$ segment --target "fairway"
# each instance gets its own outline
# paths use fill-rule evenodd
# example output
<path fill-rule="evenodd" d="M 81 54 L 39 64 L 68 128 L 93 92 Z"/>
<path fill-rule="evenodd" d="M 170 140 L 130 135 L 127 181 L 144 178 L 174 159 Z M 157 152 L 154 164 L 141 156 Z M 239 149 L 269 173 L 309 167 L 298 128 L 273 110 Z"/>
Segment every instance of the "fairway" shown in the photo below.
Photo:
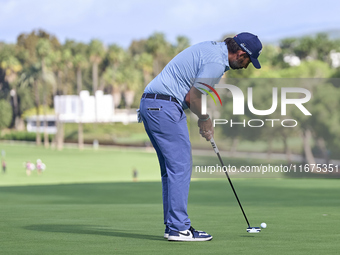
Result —
<path fill-rule="evenodd" d="M 8 144 L 0 143 L 0 150 L 6 150 L 6 160 L 8 167 L 7 173 L 3 178 L 0 174 L 0 186 L 9 185 L 25 185 L 48 184 L 73 183 L 106 182 L 131 181 L 133 169 L 137 169 L 139 173 L 139 180 L 146 181 L 155 181 L 161 180 L 158 169 L 158 162 L 153 150 L 150 151 L 113 148 L 107 149 L 102 147 L 98 150 L 95 150 L 90 147 L 80 151 L 75 147 L 71 148 L 67 148 L 62 151 L 47 149 L 33 145 L 28 145 Z M 46 171 L 39 177 L 36 171 L 32 172 L 31 176 L 26 176 L 24 162 L 29 161 L 35 164 L 37 159 L 41 159 L 46 165 Z"/>
<path fill-rule="evenodd" d="M 249 220 L 252 226 L 259 226 L 262 221 L 269 226 L 258 234 L 249 234 L 245 231 L 247 226 L 233 194 L 226 179 L 203 179 L 191 183 L 188 208 L 193 227 L 206 231 L 214 236 L 212 242 L 192 243 L 172 243 L 163 239 L 161 188 L 156 154 L 133 150 L 116 150 L 111 149 L 95 151 L 87 150 L 80 152 L 74 149 L 66 149 L 61 152 L 26 146 L 0 144 L 5 149 L 9 172 L 0 175 L 0 241 L 0 254 L 339 254 L 339 194 L 340 190 L 339 179 L 242 179 L 234 178 L 233 182 Z M 21 160 L 33 159 L 38 155 L 46 163 L 47 169 L 40 177 L 34 173 L 27 178 Z M 141 177 L 139 182 L 132 182 L 131 169 L 137 166 Z M 95 165 L 100 165 L 101 169 L 96 171 Z M 14 167 L 17 160 L 19 167 Z"/>

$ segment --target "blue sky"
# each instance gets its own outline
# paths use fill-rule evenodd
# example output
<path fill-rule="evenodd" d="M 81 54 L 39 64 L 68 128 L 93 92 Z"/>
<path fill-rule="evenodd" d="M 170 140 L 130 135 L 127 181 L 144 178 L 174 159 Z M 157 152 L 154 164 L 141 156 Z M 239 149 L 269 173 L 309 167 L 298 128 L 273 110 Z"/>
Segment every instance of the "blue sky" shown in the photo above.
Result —
<path fill-rule="evenodd" d="M 0 0 L 0 40 L 8 43 L 15 42 L 18 35 L 23 32 L 27 33 L 39 28 L 43 29 L 56 36 L 63 43 L 67 38 L 87 43 L 94 38 L 102 40 L 106 44 L 116 43 L 127 48 L 132 40 L 146 38 L 155 32 L 163 32 L 169 41 L 174 42 L 177 35 L 184 35 L 188 37 L 192 44 L 208 40 L 221 40 L 224 34 L 236 33 L 245 31 L 257 34 L 263 42 L 273 42 L 286 37 L 303 35 L 320 31 L 340 29 L 340 0 L 325 0 L 321 1 L 305 0 L 216 0 L 212 1 L 202 0 L 174 0 L 170 1 L 154 0 L 145 0 L 141 1 L 133 0 L 57 0 L 53 1 L 39 0 Z"/>

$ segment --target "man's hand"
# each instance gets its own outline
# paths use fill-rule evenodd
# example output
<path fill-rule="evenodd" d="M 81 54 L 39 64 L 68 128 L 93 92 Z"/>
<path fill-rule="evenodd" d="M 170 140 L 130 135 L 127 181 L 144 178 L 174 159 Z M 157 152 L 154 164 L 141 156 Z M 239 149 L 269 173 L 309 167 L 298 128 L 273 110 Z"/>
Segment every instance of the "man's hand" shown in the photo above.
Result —
<path fill-rule="evenodd" d="M 198 126 L 200 130 L 200 134 L 208 141 L 213 137 L 214 131 L 214 130 L 211 119 L 210 120 L 209 115 L 202 115 L 201 112 L 201 97 L 202 93 L 197 89 L 193 86 L 186 95 L 185 100 L 186 103 L 192 112 L 199 118 L 198 122 Z"/>
<path fill-rule="evenodd" d="M 208 141 L 212 138 L 214 134 L 214 130 L 211 119 L 209 117 L 207 120 L 201 119 L 198 120 L 198 125 L 200 134 Z"/>

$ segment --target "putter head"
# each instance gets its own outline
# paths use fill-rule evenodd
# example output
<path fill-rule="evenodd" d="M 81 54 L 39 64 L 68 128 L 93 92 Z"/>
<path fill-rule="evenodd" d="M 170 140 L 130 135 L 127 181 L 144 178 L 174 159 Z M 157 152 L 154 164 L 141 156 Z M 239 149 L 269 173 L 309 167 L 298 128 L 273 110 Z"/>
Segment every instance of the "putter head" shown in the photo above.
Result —
<path fill-rule="evenodd" d="M 261 228 L 259 227 L 248 227 L 247 230 L 248 233 L 259 233 L 261 230 Z"/>

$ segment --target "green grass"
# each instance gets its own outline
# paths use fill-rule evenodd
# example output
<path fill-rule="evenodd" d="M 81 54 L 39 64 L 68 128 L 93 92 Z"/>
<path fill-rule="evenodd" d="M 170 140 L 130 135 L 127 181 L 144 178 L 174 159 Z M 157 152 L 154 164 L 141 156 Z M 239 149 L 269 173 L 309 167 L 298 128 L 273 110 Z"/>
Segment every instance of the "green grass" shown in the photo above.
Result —
<path fill-rule="evenodd" d="M 143 181 L 151 181 L 160 180 L 157 158 L 153 152 L 147 152 L 135 150 L 121 149 L 106 149 L 102 147 L 98 150 L 94 150 L 90 148 L 80 151 L 76 148 L 72 149 L 68 148 L 62 151 L 49 149 L 47 150 L 42 147 L 38 148 L 34 145 L 28 146 L 13 145 L 0 143 L 0 150 L 6 150 L 7 174 L 0 177 L 0 186 L 9 185 L 25 185 L 48 184 L 73 183 L 127 181 L 132 181 L 132 172 L 135 167 L 139 173 L 139 179 Z M 41 159 L 46 165 L 46 170 L 42 175 L 38 176 L 35 170 L 31 176 L 26 176 L 26 171 L 24 166 L 24 162 L 29 161 L 35 163 L 37 159 Z"/>
<path fill-rule="evenodd" d="M 159 181 L 158 166 L 155 154 L 133 150 L 101 149 L 97 151 L 87 150 L 80 152 L 75 149 L 66 149 L 61 152 L 28 146 L 0 144 L 0 149 L 5 149 L 9 172 L 0 176 L 0 254 L 198 254 L 338 254 L 339 225 L 339 194 L 340 190 L 339 179 L 232 179 L 248 218 L 253 226 L 259 226 L 261 222 L 266 222 L 268 227 L 258 234 L 247 234 L 244 219 L 228 183 L 225 179 L 205 179 L 205 181 L 192 181 L 190 190 L 188 210 L 193 226 L 212 234 L 214 238 L 211 242 L 193 243 L 172 243 L 164 240 L 162 236 L 164 231 L 162 215 L 161 185 Z M 47 165 L 47 169 L 40 177 L 35 173 L 28 177 L 20 163 L 28 159 L 35 160 L 39 156 Z M 131 169 L 134 165 L 138 166 L 141 182 L 131 182 Z"/>
<path fill-rule="evenodd" d="M 107 143 L 130 144 L 137 144 L 141 145 L 149 141 L 149 139 L 144 129 L 143 124 L 137 123 L 130 123 L 127 125 L 120 123 L 98 123 L 96 124 L 90 123 L 83 124 L 84 132 L 84 140 L 90 142 L 96 139 L 103 143 Z M 78 125 L 73 123 L 65 124 L 65 139 L 69 141 L 73 141 L 77 142 L 78 136 Z"/>
<path fill-rule="evenodd" d="M 214 238 L 212 242 L 202 243 L 169 243 L 163 239 L 162 210 L 160 193 L 161 187 L 159 182 L 82 184 L 0 187 L 1 219 L 0 247 L 3 254 L 157 254 L 166 249 L 168 254 L 184 253 L 195 254 L 248 254 L 251 250 L 251 254 L 338 254 L 338 235 L 339 216 L 338 199 L 339 185 L 337 180 L 281 180 L 269 179 L 245 180 L 238 179 L 234 182 L 250 221 L 256 226 L 265 221 L 269 226 L 259 234 L 249 234 L 245 232 L 246 225 L 230 189 L 225 181 L 192 182 L 189 200 L 189 212 L 193 225 L 212 234 Z"/>

